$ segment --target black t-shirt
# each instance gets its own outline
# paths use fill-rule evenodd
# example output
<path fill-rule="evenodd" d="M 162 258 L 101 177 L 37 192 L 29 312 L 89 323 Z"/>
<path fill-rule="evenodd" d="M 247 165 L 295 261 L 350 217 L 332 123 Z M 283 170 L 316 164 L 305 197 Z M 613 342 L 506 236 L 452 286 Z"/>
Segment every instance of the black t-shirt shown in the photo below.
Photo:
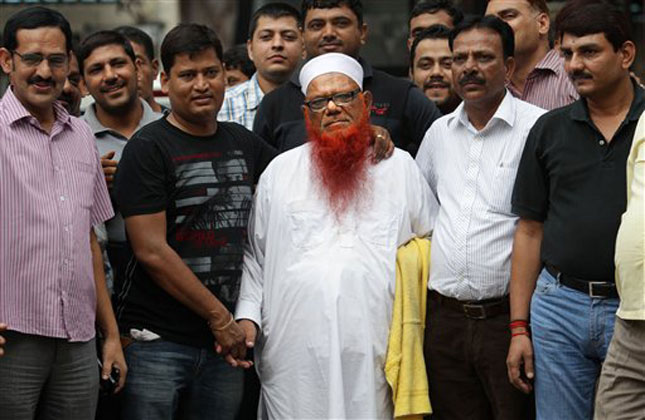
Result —
<path fill-rule="evenodd" d="M 275 155 L 275 150 L 261 139 L 240 125 L 233 123 L 219 122 L 214 136 L 196 137 L 184 132 L 169 123 L 165 117 L 144 127 L 133 136 L 126 146 L 119 164 L 114 188 L 117 201 L 124 217 L 165 211 L 168 243 L 202 282 L 229 310 L 233 311 L 239 290 L 247 225 L 254 187 L 261 173 Z M 117 299 L 117 316 L 121 330 L 126 333 L 132 328 L 150 330 L 171 341 L 199 347 L 213 346 L 213 337 L 204 320 L 164 291 L 149 275 L 145 268 L 133 259 L 128 267 L 125 282 Z"/>
<path fill-rule="evenodd" d="M 626 207 L 626 164 L 638 119 L 645 108 L 645 99 L 642 88 L 635 87 L 635 94 L 629 113 L 610 142 L 606 141 L 591 119 L 584 98 L 568 106 L 548 112 L 539 119 L 529 133 L 518 171 L 512 199 L 513 212 L 520 217 L 545 223 L 541 253 L 542 261 L 556 267 L 565 274 L 592 281 L 613 281 L 615 241 L 622 214 Z"/>
<path fill-rule="evenodd" d="M 366 62 L 359 59 L 364 71 L 363 89 L 372 93 L 373 101 L 370 116 L 371 123 L 386 128 L 396 146 L 407 151 L 414 157 L 425 134 L 430 126 L 441 114 L 437 107 L 410 80 L 394 77 L 382 71 L 375 70 Z M 281 152 L 294 148 L 304 143 L 307 137 L 302 107 L 304 99 L 296 72 L 290 81 L 264 96 L 254 120 L 253 131 Z"/>

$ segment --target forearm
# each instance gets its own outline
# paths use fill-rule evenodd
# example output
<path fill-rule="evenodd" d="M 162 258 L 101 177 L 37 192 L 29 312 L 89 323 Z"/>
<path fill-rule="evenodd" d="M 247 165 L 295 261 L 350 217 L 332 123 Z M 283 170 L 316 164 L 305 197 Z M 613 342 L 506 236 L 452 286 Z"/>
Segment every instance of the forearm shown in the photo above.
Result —
<path fill-rule="evenodd" d="M 231 316 L 227 308 L 208 290 L 188 267 L 179 256 L 168 244 L 164 243 L 150 250 L 135 252 L 137 258 L 143 265 L 151 277 L 160 287 L 185 306 L 205 319 L 210 320 L 217 325 L 225 324 Z"/>
<path fill-rule="evenodd" d="M 510 288 L 511 320 L 525 319 L 529 319 L 530 307 L 530 302 L 541 266 L 540 252 L 542 239 L 542 223 L 521 220 L 516 231 L 513 244 L 512 262 Z"/>
<path fill-rule="evenodd" d="M 118 337 L 119 333 L 116 321 L 111 303 L 106 284 L 103 261 L 102 252 L 93 229 L 90 231 L 90 241 L 92 260 L 97 302 L 96 311 L 96 317 L 98 325 L 105 337 Z"/>

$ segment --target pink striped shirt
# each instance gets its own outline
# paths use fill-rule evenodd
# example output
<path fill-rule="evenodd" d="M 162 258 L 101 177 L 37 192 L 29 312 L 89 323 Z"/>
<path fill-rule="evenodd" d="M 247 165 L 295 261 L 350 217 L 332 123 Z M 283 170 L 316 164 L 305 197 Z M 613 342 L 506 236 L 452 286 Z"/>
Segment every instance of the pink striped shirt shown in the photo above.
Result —
<path fill-rule="evenodd" d="M 516 87 L 509 83 L 507 86 L 513 96 L 544 109 L 550 110 L 568 105 L 578 99 L 579 96 L 564 69 L 563 59 L 556 50 L 552 48 L 536 66 L 532 72 L 528 75 L 523 92 L 520 93 Z"/>
<path fill-rule="evenodd" d="M 42 130 L 38 122 L 8 89 L 0 101 L 0 321 L 8 324 L 10 330 L 42 336 L 64 338 L 73 341 L 89 341 L 95 333 L 96 294 L 92 266 L 89 236 L 91 227 L 113 216 L 113 210 L 104 180 L 92 132 L 85 122 L 70 116 L 59 103 L 54 104 L 56 118 L 50 134 Z"/>

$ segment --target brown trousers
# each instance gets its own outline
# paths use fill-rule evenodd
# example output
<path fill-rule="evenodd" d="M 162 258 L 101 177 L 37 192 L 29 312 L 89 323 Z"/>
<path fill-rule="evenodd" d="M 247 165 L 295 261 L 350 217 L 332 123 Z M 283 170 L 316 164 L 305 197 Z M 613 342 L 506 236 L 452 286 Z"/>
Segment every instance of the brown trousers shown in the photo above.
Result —
<path fill-rule="evenodd" d="M 428 295 L 424 349 L 431 404 L 434 412 L 431 420 L 529 420 L 534 418 L 534 407 L 532 395 L 528 396 L 513 387 L 509 382 L 505 362 L 510 342 L 509 323 L 509 316 L 505 314 L 483 320 L 467 319 L 464 314 L 454 309 L 441 304 L 439 295 L 431 291 Z"/>
<path fill-rule="evenodd" d="M 645 418 L 645 321 L 628 321 L 616 317 L 614 333 L 603 367 L 596 395 L 595 410 L 595 420 L 616 420 L 639 419 Z"/>

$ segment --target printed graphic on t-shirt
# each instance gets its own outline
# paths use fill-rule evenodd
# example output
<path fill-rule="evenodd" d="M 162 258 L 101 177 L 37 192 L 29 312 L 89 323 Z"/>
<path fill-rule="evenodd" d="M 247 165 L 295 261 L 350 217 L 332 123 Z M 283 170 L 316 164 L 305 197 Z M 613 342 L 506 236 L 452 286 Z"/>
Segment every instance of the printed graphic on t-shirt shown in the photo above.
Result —
<path fill-rule="evenodd" d="M 239 291 L 238 279 L 240 274 L 247 223 L 252 201 L 252 189 L 247 164 L 242 150 L 232 150 L 224 153 L 218 151 L 175 157 L 175 185 L 177 193 L 174 200 L 176 229 L 173 235 L 174 242 L 183 260 L 198 278 L 223 301 L 233 304 Z"/>

